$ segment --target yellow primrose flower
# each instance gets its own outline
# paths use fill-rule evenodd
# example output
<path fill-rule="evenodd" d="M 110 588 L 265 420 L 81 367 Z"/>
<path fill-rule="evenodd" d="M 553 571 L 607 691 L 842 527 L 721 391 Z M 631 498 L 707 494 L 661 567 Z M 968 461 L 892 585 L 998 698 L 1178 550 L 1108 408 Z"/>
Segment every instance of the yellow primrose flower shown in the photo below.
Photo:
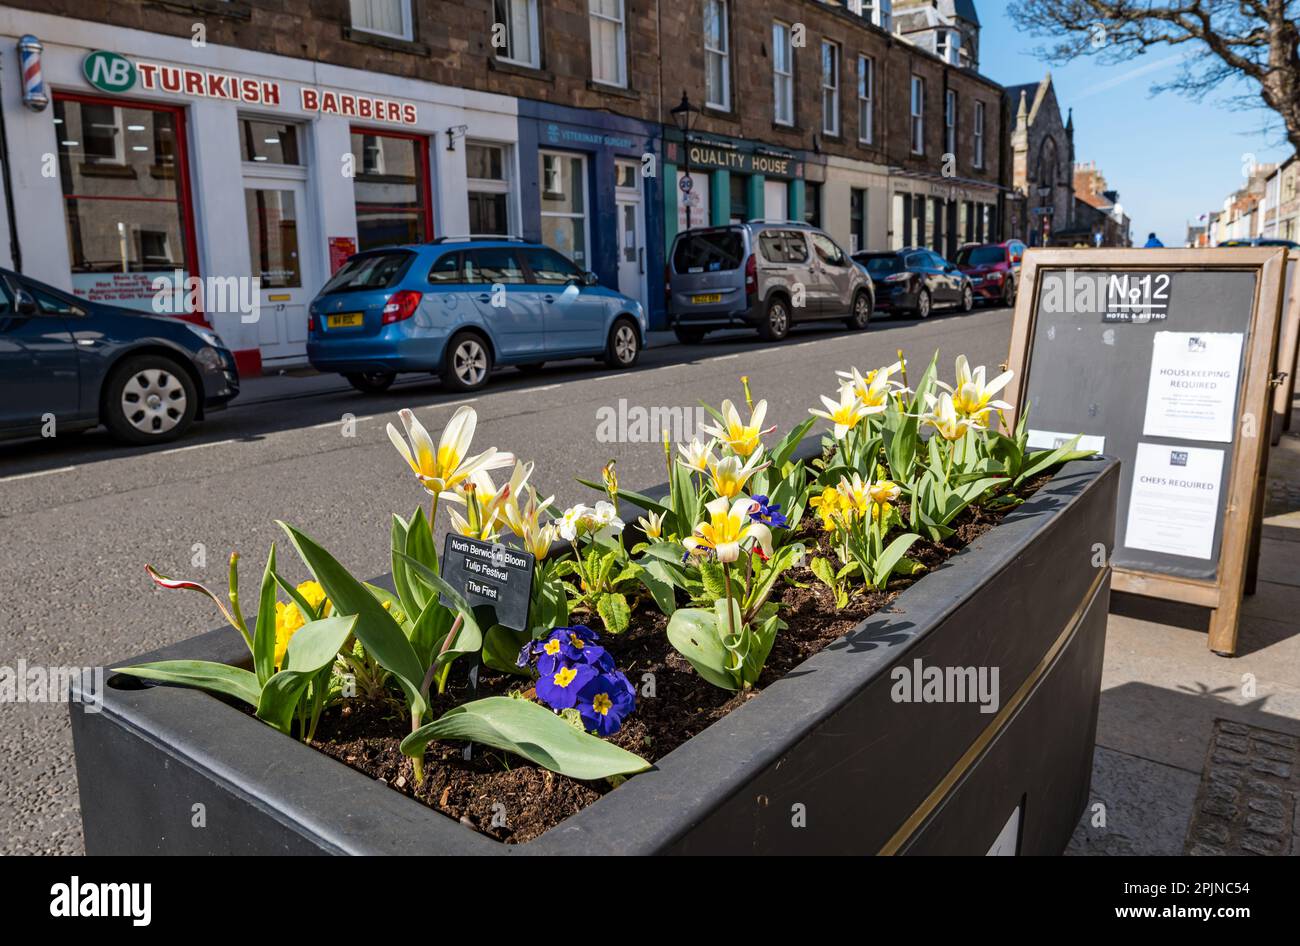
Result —
<path fill-rule="evenodd" d="M 677 461 L 694 472 L 706 472 L 713 458 L 712 450 L 716 440 L 711 440 L 706 444 L 701 444 L 699 440 L 693 438 L 689 445 L 678 445 L 678 450 L 682 457 Z"/>
<path fill-rule="evenodd" d="M 837 372 L 837 376 L 843 379 L 843 383 L 853 394 L 869 414 L 881 413 L 887 408 L 889 397 L 904 390 L 903 385 L 898 382 L 891 380 L 891 376 L 902 369 L 903 365 L 901 361 L 869 372 L 864 377 L 855 367 L 846 372 Z"/>
<path fill-rule="evenodd" d="M 648 539 L 652 540 L 656 540 L 660 538 L 662 534 L 663 520 L 663 515 L 652 511 L 647 511 L 647 517 L 638 517 L 637 522 Z"/>
<path fill-rule="evenodd" d="M 767 408 L 767 400 L 760 400 L 755 406 L 748 424 L 744 423 L 730 399 L 722 401 L 720 412 L 722 416 L 722 425 L 710 427 L 706 426 L 702 429 L 730 448 L 736 454 L 743 457 L 749 457 L 761 448 L 761 436 L 772 431 L 775 427 L 762 430 L 762 424 Z"/>
<path fill-rule="evenodd" d="M 289 642 L 293 636 L 305 623 L 302 613 L 294 602 L 287 603 L 278 601 L 275 603 L 276 613 L 276 638 L 274 664 L 279 669 L 283 663 Z M 305 581 L 297 586 L 296 590 L 304 599 L 322 618 L 329 616 L 332 607 L 322 586 L 317 581 Z"/>
<path fill-rule="evenodd" d="M 961 440 L 970 429 L 984 429 L 976 418 L 959 414 L 949 393 L 945 392 L 937 399 L 931 394 L 926 395 L 927 411 L 919 416 L 922 422 L 932 427 L 948 441 Z"/>
<path fill-rule="evenodd" d="M 744 463 L 736 456 L 728 456 L 719 461 L 711 460 L 709 471 L 710 482 L 714 491 L 718 496 L 729 499 L 738 496 L 743 490 L 748 480 L 757 473 L 771 464 L 766 462 L 760 462 L 762 455 L 755 454 Z"/>
<path fill-rule="evenodd" d="M 826 396 L 820 397 L 827 410 L 820 410 L 816 408 L 809 409 L 810 414 L 832 421 L 834 427 L 833 434 L 836 439 L 843 439 L 849 431 L 855 428 L 860 421 L 873 412 L 864 407 L 860 402 L 849 385 L 844 385 L 840 390 L 840 398 L 838 402 Z"/>
<path fill-rule="evenodd" d="M 427 491 L 436 496 L 464 482 L 477 470 L 491 470 L 508 466 L 515 461 L 511 454 L 498 452 L 494 447 L 472 457 L 466 457 L 477 423 L 477 415 L 473 408 L 466 405 L 459 408 L 444 429 L 436 449 L 428 432 L 409 409 L 403 409 L 399 415 L 410 441 L 409 445 L 390 422 L 387 426 L 388 436 Z"/>
<path fill-rule="evenodd" d="M 1006 371 L 989 382 L 985 382 L 986 370 L 983 365 L 972 370 L 965 355 L 959 355 L 956 359 L 956 386 L 950 386 L 942 382 L 936 382 L 938 386 L 951 394 L 954 408 L 958 414 L 983 422 L 984 415 L 993 410 L 1006 410 L 1011 408 L 1010 404 L 1001 400 L 994 400 L 994 396 L 1006 386 L 1014 376 L 1014 372 Z"/>
<path fill-rule="evenodd" d="M 759 545 L 765 555 L 772 555 L 771 534 L 766 526 L 751 519 L 749 514 L 755 504 L 753 500 L 743 496 L 733 502 L 724 497 L 715 498 L 705 506 L 710 520 L 696 524 L 693 535 L 684 540 L 683 545 L 689 551 L 713 550 L 721 563 L 736 562 L 746 543 Z"/>
<path fill-rule="evenodd" d="M 831 532 L 837 529 L 837 521 L 845 510 L 845 499 L 834 486 L 827 486 L 819 496 L 815 495 L 809 499 L 809 505 L 816 510 L 822 522 L 824 531 Z"/>

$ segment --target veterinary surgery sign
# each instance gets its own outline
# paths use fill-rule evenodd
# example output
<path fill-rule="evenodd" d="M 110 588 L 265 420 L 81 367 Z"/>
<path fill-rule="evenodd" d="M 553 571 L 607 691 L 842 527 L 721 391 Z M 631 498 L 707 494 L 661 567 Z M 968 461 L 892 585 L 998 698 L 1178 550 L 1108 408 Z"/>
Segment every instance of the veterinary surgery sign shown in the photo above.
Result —
<path fill-rule="evenodd" d="M 82 71 L 87 82 L 99 91 L 115 95 L 124 94 L 137 88 L 147 92 L 236 102 L 274 108 L 283 107 L 296 92 L 297 101 L 303 111 L 401 125 L 416 125 L 418 115 L 417 106 L 412 102 L 305 86 L 291 87 L 277 80 L 256 78 L 192 67 L 167 65 L 141 60 L 132 60 L 113 52 L 100 50 L 89 53 L 83 61 Z"/>

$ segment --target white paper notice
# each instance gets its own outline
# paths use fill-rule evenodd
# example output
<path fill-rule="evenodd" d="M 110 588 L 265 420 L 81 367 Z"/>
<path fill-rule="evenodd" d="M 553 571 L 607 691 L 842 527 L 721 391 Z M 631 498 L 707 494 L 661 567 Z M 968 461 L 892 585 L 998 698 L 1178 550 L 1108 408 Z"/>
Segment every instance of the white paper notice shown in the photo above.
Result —
<path fill-rule="evenodd" d="M 1161 331 L 1155 333 L 1143 435 L 1228 443 L 1232 441 L 1235 421 L 1235 405 L 1243 338 L 1242 333 L 1194 333 Z"/>
<path fill-rule="evenodd" d="M 1124 543 L 1127 547 L 1203 559 L 1211 558 L 1225 451 L 1206 448 L 1174 447 L 1139 442 L 1136 452 L 1133 481 Z"/>

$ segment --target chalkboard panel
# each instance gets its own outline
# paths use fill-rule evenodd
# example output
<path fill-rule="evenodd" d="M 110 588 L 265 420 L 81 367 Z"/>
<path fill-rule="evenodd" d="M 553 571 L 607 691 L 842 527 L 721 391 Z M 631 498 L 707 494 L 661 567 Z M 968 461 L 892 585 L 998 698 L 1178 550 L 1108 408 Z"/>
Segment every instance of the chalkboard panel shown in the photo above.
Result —
<path fill-rule="evenodd" d="M 1211 608 L 1209 647 L 1220 654 L 1235 653 L 1238 617 L 1259 506 L 1268 444 L 1286 253 L 1276 247 L 1194 250 L 1029 250 L 1024 260 L 1007 367 L 1016 372 L 1014 406 L 1028 405 L 1032 447 L 1050 447 L 1082 434 L 1082 446 L 1122 459 L 1122 475 L 1115 548 L 1111 558 L 1115 588 Z"/>
<path fill-rule="evenodd" d="M 1101 271 L 1094 273 L 1040 269 L 1032 367 L 1027 390 L 1030 430 L 1086 435 L 1103 439 L 1102 452 L 1122 459 L 1117 536 L 1112 564 L 1121 567 L 1201 579 L 1215 579 L 1222 540 L 1223 514 L 1228 498 L 1227 484 L 1236 442 L 1214 442 L 1143 434 L 1156 332 L 1240 334 L 1243 341 L 1250 330 L 1257 279 L 1254 271 L 1222 272 Z M 1224 451 L 1209 559 L 1124 546 L 1138 443 Z M 1112 281 L 1125 276 L 1130 286 L 1150 277 L 1153 294 L 1161 291 L 1160 275 L 1168 276 L 1167 300 L 1167 309 L 1145 310 L 1133 321 L 1134 310 L 1109 308 L 1106 303 Z M 1079 285 L 1084 279 L 1095 282 L 1093 311 L 1053 311 L 1052 296 L 1072 287 L 1074 300 L 1087 295 Z M 1244 343 L 1234 364 L 1235 378 L 1244 378 Z M 1234 418 L 1237 413 L 1237 390 L 1228 394 Z M 1036 446 L 1051 446 L 1038 436 Z"/>

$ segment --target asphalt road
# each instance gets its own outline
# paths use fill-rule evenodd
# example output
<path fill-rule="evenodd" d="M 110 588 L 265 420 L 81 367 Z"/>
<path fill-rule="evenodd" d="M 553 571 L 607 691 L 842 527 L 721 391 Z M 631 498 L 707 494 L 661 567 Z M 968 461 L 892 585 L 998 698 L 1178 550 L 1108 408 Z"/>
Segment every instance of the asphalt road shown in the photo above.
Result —
<path fill-rule="evenodd" d="M 533 376 L 503 369 L 485 391 L 469 399 L 445 391 L 433 380 L 400 385 L 384 396 L 330 393 L 241 406 L 239 402 L 198 427 L 181 443 L 147 450 L 121 448 L 100 431 L 48 441 L 0 445 L 0 665 L 95 666 L 116 662 L 218 625 L 215 610 L 197 595 L 161 592 L 150 585 L 141 566 L 148 561 L 165 573 L 224 586 L 226 556 L 234 548 L 244 557 L 245 598 L 252 601 L 269 544 L 284 538 L 272 521 L 281 518 L 309 532 L 361 577 L 388 571 L 388 531 L 393 511 L 409 515 L 425 496 L 384 433 L 401 407 L 412 407 L 435 438 L 458 404 L 473 403 L 480 417 L 474 452 L 492 445 L 537 463 L 533 481 L 564 505 L 599 498 L 573 478 L 597 478 L 602 464 L 616 457 L 621 483 L 637 489 L 664 481 L 663 450 L 656 444 L 599 441 L 601 410 L 681 407 L 692 417 L 698 401 L 744 400 L 738 376 L 749 375 L 754 397 L 769 400 L 768 423 L 786 431 L 835 388 L 834 370 L 892 363 L 899 348 L 917 365 L 938 349 L 946 377 L 957 353 L 994 368 L 1007 357 L 1012 313 L 1000 308 L 964 315 L 940 312 L 924 322 L 877 317 L 866 332 L 852 333 L 837 324 L 796 329 L 784 343 L 767 346 L 752 335 L 729 333 L 700 345 L 651 347 L 633 372 L 613 373 L 584 361 L 556 364 Z M 0 705 L 0 853 L 78 853 L 82 846 L 67 707 L 59 704 Z M 307 576 L 283 542 L 280 563 L 294 577 Z M 206 568 L 193 565 L 199 544 L 206 552 Z M 344 435 L 348 416 L 355 419 L 354 436 Z"/>

